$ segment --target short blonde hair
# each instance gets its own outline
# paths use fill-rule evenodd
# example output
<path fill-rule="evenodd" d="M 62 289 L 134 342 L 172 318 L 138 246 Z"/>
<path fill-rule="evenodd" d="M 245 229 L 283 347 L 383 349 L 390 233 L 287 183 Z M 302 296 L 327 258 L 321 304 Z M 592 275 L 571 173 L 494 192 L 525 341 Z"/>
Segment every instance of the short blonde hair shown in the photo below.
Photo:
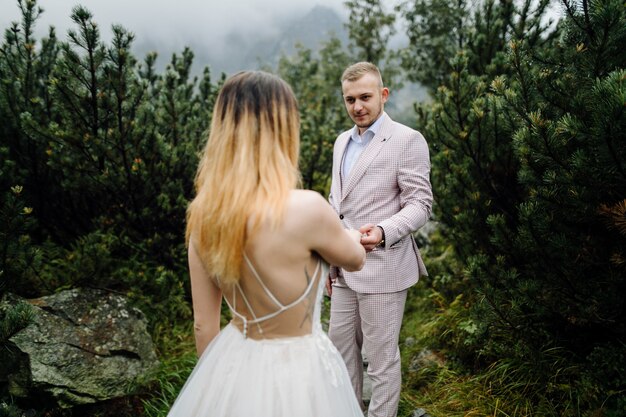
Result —
<path fill-rule="evenodd" d="M 353 82 L 359 79 L 366 74 L 371 73 L 378 77 L 379 81 L 379 85 L 381 88 L 384 86 L 382 78 L 380 71 L 377 66 L 372 63 L 363 61 L 351 65 L 345 69 L 342 75 L 341 80 L 342 84 L 345 81 Z"/>
<path fill-rule="evenodd" d="M 234 75 L 226 81 L 216 100 L 208 139 L 199 166 L 195 181 L 196 196 L 189 206 L 187 213 L 187 243 L 191 239 L 208 273 L 219 279 L 220 285 L 238 283 L 243 262 L 243 254 L 246 243 L 262 223 L 267 222 L 273 226 L 279 225 L 290 191 L 298 186 L 299 126 L 299 114 L 296 99 L 289 85 L 277 76 L 261 71 L 246 71 Z"/>

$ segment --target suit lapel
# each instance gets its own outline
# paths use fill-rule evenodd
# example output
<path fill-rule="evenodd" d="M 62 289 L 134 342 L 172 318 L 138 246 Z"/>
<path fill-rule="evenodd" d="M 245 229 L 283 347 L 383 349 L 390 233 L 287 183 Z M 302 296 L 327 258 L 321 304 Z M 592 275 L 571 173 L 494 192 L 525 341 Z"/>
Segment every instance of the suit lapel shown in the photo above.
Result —
<path fill-rule="evenodd" d="M 346 179 L 341 175 L 342 164 L 344 155 L 346 148 L 351 136 L 351 130 L 338 137 L 337 144 L 336 143 L 337 148 L 335 153 L 334 153 L 333 170 L 332 176 L 337 180 L 332 182 L 334 188 L 330 190 L 333 196 L 336 196 L 336 202 L 338 203 L 341 201 L 342 191 L 344 187 Z"/>
<path fill-rule="evenodd" d="M 376 158 L 391 136 L 391 131 L 392 121 L 387 115 L 376 135 L 372 139 L 353 166 L 348 178 L 343 180 L 345 184 L 342 184 L 342 201 L 351 192 L 365 173 L 370 165 Z M 344 152 L 347 145 L 347 140 L 344 146 Z"/>

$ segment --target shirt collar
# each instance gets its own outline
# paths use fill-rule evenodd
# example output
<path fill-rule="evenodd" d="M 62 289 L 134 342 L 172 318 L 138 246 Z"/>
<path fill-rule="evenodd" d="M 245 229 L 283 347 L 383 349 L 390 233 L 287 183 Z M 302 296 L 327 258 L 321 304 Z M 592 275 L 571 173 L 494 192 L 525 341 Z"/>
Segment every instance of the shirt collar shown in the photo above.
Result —
<path fill-rule="evenodd" d="M 359 143 L 363 142 L 364 140 L 368 140 L 372 138 L 377 134 L 381 124 L 386 114 L 385 112 L 382 112 L 380 117 L 371 125 L 368 128 L 361 136 L 359 133 L 358 126 L 354 125 L 351 135 L 351 139 L 356 142 Z M 372 132 L 369 135 L 368 132 Z"/>

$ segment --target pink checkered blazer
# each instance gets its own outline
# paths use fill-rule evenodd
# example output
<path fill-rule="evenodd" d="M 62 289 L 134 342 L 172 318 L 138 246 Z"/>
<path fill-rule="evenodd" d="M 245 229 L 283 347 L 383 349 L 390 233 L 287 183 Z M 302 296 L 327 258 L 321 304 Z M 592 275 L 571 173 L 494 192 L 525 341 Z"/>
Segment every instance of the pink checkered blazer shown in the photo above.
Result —
<path fill-rule="evenodd" d="M 357 229 L 367 223 L 379 225 L 385 230 L 385 246 L 377 248 L 368 254 L 365 266 L 361 271 L 353 272 L 340 271 L 337 267 L 331 267 L 331 279 L 341 274 L 350 288 L 359 293 L 385 293 L 401 291 L 415 284 L 421 275 L 428 275 L 412 234 L 425 224 L 430 217 L 433 198 L 430 180 L 430 163 L 428 146 L 423 136 L 415 130 L 394 121 L 386 114 L 377 133 L 355 163 L 348 178 L 342 178 L 341 171 L 343 157 L 352 129 L 339 135 L 334 146 L 332 180 L 329 201 L 339 215 L 344 227 Z"/>

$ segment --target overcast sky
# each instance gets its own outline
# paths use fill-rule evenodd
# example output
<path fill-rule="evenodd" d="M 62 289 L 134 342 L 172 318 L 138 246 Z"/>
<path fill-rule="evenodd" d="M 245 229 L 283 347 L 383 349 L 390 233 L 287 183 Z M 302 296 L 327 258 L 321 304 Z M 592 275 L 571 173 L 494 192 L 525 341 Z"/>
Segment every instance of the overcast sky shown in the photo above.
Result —
<path fill-rule="evenodd" d="M 225 31 L 229 31 L 236 28 L 246 33 L 252 34 L 257 31 L 265 31 L 272 23 L 295 13 L 305 13 L 316 5 L 328 6 L 345 16 L 344 0 L 155 0 L 39 0 L 37 4 L 45 10 L 39 25 L 47 27 L 51 24 L 64 31 L 71 26 L 70 16 L 72 8 L 77 5 L 83 5 L 93 13 L 96 21 L 108 29 L 111 23 L 118 23 L 139 34 L 157 32 L 167 36 L 184 39 L 190 36 L 216 36 Z M 19 20 L 20 15 L 16 0 L 0 0 L 0 26 L 5 29 L 11 21 Z"/>
<path fill-rule="evenodd" d="M 120 24 L 135 34 L 137 43 L 148 39 L 161 41 L 164 47 L 180 49 L 185 45 L 202 43 L 198 40 L 210 40 L 212 47 L 221 46 L 224 36 L 235 31 L 239 36 L 255 39 L 271 34 L 286 17 L 306 13 L 316 5 L 331 7 L 344 17 L 348 14 L 342 0 L 156 0 L 40 0 L 37 4 L 45 10 L 38 23 L 36 32 L 39 38 L 47 32 L 47 28 L 52 24 L 57 30 L 57 36 L 64 41 L 68 28 L 74 28 L 70 16 L 73 7 L 80 3 L 93 13 L 94 20 L 99 24 L 103 40 L 109 40 L 111 35 L 111 24 Z M 0 0 L 0 27 L 3 33 L 12 21 L 21 19 L 16 0 Z"/>
<path fill-rule="evenodd" d="M 70 19 L 71 9 L 80 3 L 93 13 L 94 19 L 100 26 L 101 34 L 104 40 L 108 41 L 111 35 L 110 24 L 119 24 L 136 34 L 136 41 L 141 42 L 147 39 L 158 39 L 164 46 L 178 48 L 191 44 L 197 44 L 199 40 L 209 40 L 214 44 L 221 44 L 225 36 L 234 32 L 242 37 L 261 38 L 277 30 L 277 26 L 287 17 L 299 14 L 304 15 L 316 5 L 326 6 L 335 10 L 343 19 L 347 19 L 347 9 L 343 4 L 345 0 L 39 0 L 37 4 L 45 10 L 38 23 L 36 33 L 39 38 L 46 33 L 50 25 L 54 25 L 59 38 L 65 40 L 67 29 L 74 27 Z M 2 35 L 11 22 L 21 19 L 16 0 L 0 0 L 0 27 Z M 389 9 L 400 0 L 388 0 L 384 3 Z"/>
<path fill-rule="evenodd" d="M 190 46 L 200 61 L 205 56 L 211 56 L 211 65 L 217 68 L 233 54 L 240 54 L 245 51 L 233 51 L 232 44 L 225 39 L 235 37 L 253 45 L 258 41 L 276 36 L 281 30 L 281 24 L 289 19 L 300 18 L 317 5 L 329 7 L 336 11 L 342 19 L 347 20 L 347 9 L 343 4 L 345 0 L 39 0 L 37 4 L 45 10 L 36 26 L 36 36 L 38 40 L 47 34 L 50 24 L 56 28 L 58 39 L 67 40 L 67 30 L 75 27 L 70 18 L 72 8 L 79 4 L 91 11 L 100 28 L 102 38 L 106 43 L 111 39 L 111 24 L 119 24 L 135 34 L 134 49 L 144 53 L 152 50 L 159 52 L 159 62 L 166 62 L 173 52 L 179 53 L 186 46 Z M 12 22 L 21 19 L 16 0 L 0 0 L 0 36 L 4 37 L 4 31 Z M 385 0 L 384 4 L 389 10 L 401 0 Z"/>

